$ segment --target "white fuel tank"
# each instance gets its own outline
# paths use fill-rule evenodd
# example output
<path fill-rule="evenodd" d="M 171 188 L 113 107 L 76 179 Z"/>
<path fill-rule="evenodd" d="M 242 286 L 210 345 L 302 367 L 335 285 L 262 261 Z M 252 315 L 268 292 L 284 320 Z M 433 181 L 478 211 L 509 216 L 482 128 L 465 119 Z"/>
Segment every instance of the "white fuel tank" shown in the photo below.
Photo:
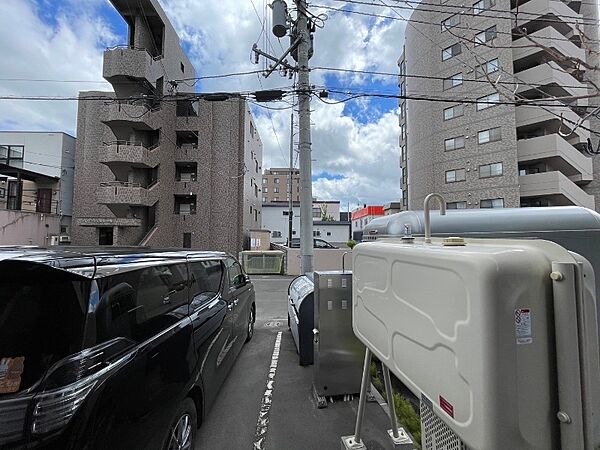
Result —
<path fill-rule="evenodd" d="M 420 397 L 469 449 L 525 449 L 596 448 L 598 437 L 598 384 L 600 371 L 598 361 L 598 338 L 593 270 L 586 260 L 549 241 L 470 239 L 462 246 L 460 240 L 444 246 L 442 239 L 434 239 L 430 245 L 422 242 L 378 241 L 358 245 L 353 250 L 353 327 L 356 335 L 416 396 Z M 554 318 L 557 275 L 552 280 L 553 262 L 568 263 L 578 275 L 567 275 L 564 279 L 572 283 L 573 292 L 560 300 L 580 314 L 584 329 L 579 338 L 557 333 Z M 577 354 L 580 350 L 589 354 L 576 364 L 560 364 L 561 355 Z M 574 388 L 572 393 L 559 395 L 559 388 L 567 379 Z M 571 424 L 560 424 L 556 414 L 566 408 Z M 561 312 L 562 329 L 570 329 Z M 561 341 L 560 351 L 557 355 L 557 341 Z"/>

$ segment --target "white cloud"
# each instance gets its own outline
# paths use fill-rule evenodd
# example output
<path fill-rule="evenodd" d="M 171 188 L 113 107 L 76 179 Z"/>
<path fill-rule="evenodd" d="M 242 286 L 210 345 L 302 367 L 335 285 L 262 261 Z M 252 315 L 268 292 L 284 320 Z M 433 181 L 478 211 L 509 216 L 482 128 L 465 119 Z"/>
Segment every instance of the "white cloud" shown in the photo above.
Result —
<path fill-rule="evenodd" d="M 362 124 L 343 114 L 343 104 L 329 105 L 314 101 L 312 117 L 312 154 L 314 175 L 326 173 L 333 176 L 342 175 L 341 179 L 320 178 L 313 183 L 313 196 L 323 199 L 341 200 L 343 207 L 349 203 L 351 207 L 361 203 L 378 204 L 398 199 L 400 195 L 399 178 L 398 120 L 395 111 L 386 112 L 373 122 Z M 257 116 L 257 127 L 264 131 L 261 135 L 265 149 L 264 167 L 284 167 L 288 166 L 289 140 L 289 111 L 272 111 L 273 125 L 267 115 L 261 114 Z M 277 130 L 281 151 L 272 129 Z"/>
<path fill-rule="evenodd" d="M 94 9 L 88 5 L 86 9 L 80 7 L 68 13 L 66 8 L 53 18 L 55 23 L 51 25 L 40 18 L 45 14 L 32 1 L 16 0 L 3 0 L 0 4 L 0 52 L 4 61 L 0 68 L 0 78 L 67 80 L 102 80 L 102 50 L 116 39 L 103 19 L 94 15 Z M 0 102 L 0 124 L 7 128 L 26 130 L 48 130 L 75 133 L 77 102 L 8 101 L 4 100 Z M 77 96 L 79 90 L 111 90 L 109 83 L 61 83 L 39 82 L 0 81 L 0 95 L 7 96 Z"/>
<path fill-rule="evenodd" d="M 98 13 L 107 0 L 65 0 L 55 17 L 47 17 L 52 8 L 40 0 L 39 7 L 31 0 L 1 0 L 0 5 L 0 50 L 3 56 L 0 78 L 34 78 L 102 81 L 102 53 L 105 47 L 124 41 L 125 36 L 116 36 L 107 18 Z M 363 99 L 356 106 L 361 122 L 344 112 L 343 105 L 326 105 L 313 99 L 313 143 L 314 173 L 326 172 L 344 177 L 340 179 L 319 179 L 314 184 L 314 194 L 323 198 L 338 199 L 345 203 L 378 203 L 399 198 L 398 137 L 397 118 L 394 111 L 380 111 L 370 101 Z M 260 22 L 268 0 L 159 0 L 180 36 L 199 75 L 209 75 L 256 70 L 264 67 L 263 61 L 257 66 L 251 62 L 251 48 L 253 43 L 275 55 L 281 54 L 288 43 L 287 37 L 279 41 L 270 32 L 270 11 L 267 7 L 267 23 L 262 34 Z M 401 52 L 404 30 L 403 22 L 315 9 L 316 13 L 327 12 L 328 16 L 323 29 L 317 29 L 315 36 L 315 54 L 310 65 L 397 73 L 396 61 Z M 0 123 L 4 128 L 19 129 L 76 131 L 76 102 L 46 102 L 0 101 Z M 264 167 L 287 165 L 289 138 L 289 111 L 272 111 L 270 117 L 264 109 L 255 108 L 258 128 L 264 145 Z M 25 83 L 0 81 L 0 95 L 39 95 L 76 96 L 79 90 L 110 90 L 109 84 Z M 203 81 L 202 91 L 242 91 L 291 85 L 292 81 L 275 73 L 267 79 L 254 75 Z M 368 89 L 374 79 L 364 76 L 337 73 L 334 78 L 327 78 L 330 85 Z M 319 0 L 321 4 L 392 16 L 391 10 L 344 4 L 330 0 Z M 325 84 L 325 71 L 312 71 L 310 80 L 317 85 Z M 377 79 L 395 90 L 396 77 Z"/>

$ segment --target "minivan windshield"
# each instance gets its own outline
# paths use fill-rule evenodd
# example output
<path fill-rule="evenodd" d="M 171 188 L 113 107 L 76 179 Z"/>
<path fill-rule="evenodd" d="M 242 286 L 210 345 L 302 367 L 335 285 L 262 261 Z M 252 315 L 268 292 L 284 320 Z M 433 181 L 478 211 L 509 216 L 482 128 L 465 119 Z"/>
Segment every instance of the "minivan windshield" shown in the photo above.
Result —
<path fill-rule="evenodd" d="M 81 349 L 85 314 L 89 292 L 90 281 L 77 275 L 41 264 L 27 262 L 4 261 L 0 263 L 0 396 L 26 390 L 35 384 L 55 362 Z"/>

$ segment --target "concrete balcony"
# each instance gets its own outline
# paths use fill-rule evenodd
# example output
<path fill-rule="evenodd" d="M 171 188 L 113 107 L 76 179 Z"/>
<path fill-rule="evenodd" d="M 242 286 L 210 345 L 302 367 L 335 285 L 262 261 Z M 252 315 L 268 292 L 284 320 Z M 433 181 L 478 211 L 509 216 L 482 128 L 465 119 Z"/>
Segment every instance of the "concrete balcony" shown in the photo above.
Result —
<path fill-rule="evenodd" d="M 518 162 L 522 163 L 540 161 L 546 161 L 555 169 L 561 172 L 573 181 L 580 182 L 587 182 L 592 181 L 593 177 L 592 158 L 585 156 L 574 147 L 557 134 L 552 134 L 529 139 L 518 140 L 517 144 Z"/>
<path fill-rule="evenodd" d="M 516 128 L 527 127 L 543 127 L 550 133 L 557 133 L 561 126 L 561 114 L 563 118 L 562 128 L 563 132 L 568 132 L 574 128 L 574 124 L 579 122 L 581 118 L 567 106 L 550 106 L 542 108 L 538 106 L 528 106 L 522 105 L 516 107 Z M 590 135 L 588 130 L 578 127 L 568 139 L 571 144 L 586 142 Z M 585 120 L 582 124 L 584 127 L 589 128 L 589 122 Z"/>
<path fill-rule="evenodd" d="M 122 218 L 94 217 L 89 218 L 77 218 L 77 225 L 81 226 L 98 227 L 114 226 L 125 227 L 140 227 L 142 223 L 141 219 L 137 218 Z"/>
<path fill-rule="evenodd" d="M 577 13 L 562 1 L 548 0 L 532 0 L 519 5 L 517 19 L 517 28 L 526 27 L 528 23 L 535 21 L 544 24 L 545 19 L 548 19 L 548 25 L 558 28 L 564 35 L 576 30 L 575 23 L 582 25 L 583 19 L 582 15 Z M 562 17 L 569 17 L 563 22 L 556 22 Z M 512 12 L 517 12 L 517 8 L 513 8 Z"/>
<path fill-rule="evenodd" d="M 548 26 L 529 35 L 534 41 L 533 43 L 525 37 L 513 41 L 513 61 L 518 61 L 522 59 L 527 58 L 541 52 L 548 58 L 552 58 L 544 49 L 539 47 L 536 42 L 544 45 L 557 51 L 563 56 L 571 58 L 578 58 L 585 61 L 585 50 L 578 47 L 553 27 Z"/>
<path fill-rule="evenodd" d="M 115 182 L 101 183 L 97 193 L 98 203 L 108 205 L 121 205 L 144 206 L 152 206 L 157 200 L 157 192 L 156 190 L 158 183 L 156 183 L 149 188 L 145 188 L 136 183 Z"/>
<path fill-rule="evenodd" d="M 584 96 L 588 94 L 588 89 L 586 84 L 582 83 L 569 74 L 564 72 L 562 68 L 554 61 L 549 61 L 548 63 L 531 68 L 514 74 L 515 78 L 519 80 L 519 86 L 516 93 L 521 93 L 532 90 L 531 84 L 542 85 L 545 92 L 557 97 L 564 96 Z M 579 99 L 578 106 L 587 106 L 587 99 Z"/>
<path fill-rule="evenodd" d="M 159 151 L 158 146 L 151 147 L 152 149 L 145 147 L 139 143 L 123 141 L 115 141 L 106 144 L 102 147 L 99 153 L 99 162 L 109 166 L 114 165 L 128 165 L 133 167 L 146 168 L 151 168 L 156 167 L 159 163 Z"/>
<path fill-rule="evenodd" d="M 102 121 L 110 127 L 132 127 L 141 130 L 153 130 L 158 129 L 160 125 L 160 121 L 157 115 L 160 111 L 160 106 L 152 107 L 143 101 L 127 102 L 114 101 L 108 104 L 106 118 Z"/>
<path fill-rule="evenodd" d="M 108 49 L 104 52 L 103 71 L 103 77 L 112 84 L 117 83 L 131 82 L 131 79 L 146 80 L 156 88 L 156 80 L 163 75 L 163 70 L 161 65 L 160 58 L 153 58 L 145 48 L 134 48 L 126 46 L 121 46 Z"/>
<path fill-rule="evenodd" d="M 549 200 L 553 206 L 575 205 L 593 209 L 595 206 L 594 197 L 586 193 L 566 176 L 558 171 L 523 175 L 519 177 L 520 191 L 521 198 L 545 198 Z"/>

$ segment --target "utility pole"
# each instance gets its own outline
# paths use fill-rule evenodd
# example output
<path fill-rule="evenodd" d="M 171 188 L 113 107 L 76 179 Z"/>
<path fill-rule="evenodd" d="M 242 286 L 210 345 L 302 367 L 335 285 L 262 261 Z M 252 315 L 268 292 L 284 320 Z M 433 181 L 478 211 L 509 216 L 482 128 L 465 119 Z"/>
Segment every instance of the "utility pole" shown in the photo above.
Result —
<path fill-rule="evenodd" d="M 313 22 L 309 17 L 306 0 L 294 0 L 296 5 L 297 13 L 295 22 L 290 18 L 287 9 L 287 5 L 284 0 L 273 0 L 271 4 L 272 12 L 273 34 L 280 39 L 289 32 L 290 36 L 290 47 L 278 58 L 257 48 L 255 43 L 252 49 L 255 55 L 255 63 L 258 63 L 259 57 L 262 56 L 274 62 L 263 75 L 267 77 L 278 68 L 291 78 L 294 71 L 298 73 L 298 88 L 299 154 L 300 188 L 300 234 L 301 268 L 302 273 L 308 273 L 313 271 L 313 232 L 312 199 L 311 135 L 310 116 L 310 100 L 311 94 L 309 60 L 313 53 L 312 34 L 315 28 Z M 286 58 L 290 54 L 297 62 L 296 67 L 291 67 Z M 289 216 L 290 226 L 292 222 L 292 215 Z"/>
<path fill-rule="evenodd" d="M 293 156 L 293 138 L 294 116 L 292 111 L 290 119 L 290 135 L 289 158 L 289 167 L 288 190 L 288 199 L 289 203 L 288 220 L 288 246 L 291 247 L 292 240 L 293 226 L 293 171 L 294 167 Z"/>
<path fill-rule="evenodd" d="M 300 228 L 301 270 L 304 274 L 313 271 L 313 229 L 312 206 L 312 182 L 311 149 L 310 102 L 309 57 L 309 50 L 311 43 L 307 12 L 307 5 L 306 0 L 296 0 L 297 10 L 297 19 L 296 24 L 298 36 L 300 40 L 298 48 L 298 93 L 299 105 L 298 109 L 299 121 L 299 157 L 300 179 Z"/>

